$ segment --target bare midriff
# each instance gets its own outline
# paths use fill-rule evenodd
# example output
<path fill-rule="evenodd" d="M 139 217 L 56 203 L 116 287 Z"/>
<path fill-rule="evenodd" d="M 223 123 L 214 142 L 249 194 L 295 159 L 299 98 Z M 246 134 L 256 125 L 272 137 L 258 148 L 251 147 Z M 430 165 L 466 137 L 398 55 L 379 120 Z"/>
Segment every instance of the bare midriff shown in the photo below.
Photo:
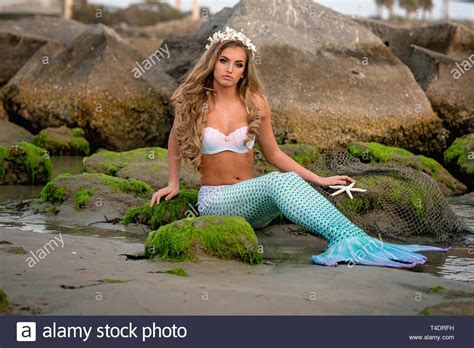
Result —
<path fill-rule="evenodd" d="M 228 185 L 254 178 L 253 169 L 253 149 L 244 153 L 238 153 L 230 151 L 224 151 L 214 154 L 202 154 L 201 159 L 200 174 L 201 172 L 201 185 Z"/>

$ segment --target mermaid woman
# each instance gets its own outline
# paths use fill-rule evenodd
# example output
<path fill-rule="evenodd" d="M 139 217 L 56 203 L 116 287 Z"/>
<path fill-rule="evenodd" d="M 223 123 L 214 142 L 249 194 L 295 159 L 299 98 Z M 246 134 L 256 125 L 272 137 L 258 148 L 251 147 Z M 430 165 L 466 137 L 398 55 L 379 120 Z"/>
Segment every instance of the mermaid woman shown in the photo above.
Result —
<path fill-rule="evenodd" d="M 172 97 L 175 108 L 175 117 L 168 144 L 169 160 L 169 184 L 153 194 L 150 204 L 159 203 L 162 196 L 167 201 L 179 193 L 179 170 L 182 158 L 188 160 L 201 174 L 201 185 L 198 195 L 198 210 L 200 215 L 241 215 L 255 228 L 262 228 L 281 214 L 294 223 L 319 236 L 329 240 L 323 254 L 312 256 L 313 264 L 335 266 L 340 262 L 367 265 L 401 268 L 408 268 L 425 263 L 427 258 L 416 251 L 446 251 L 450 249 L 424 245 L 405 245 L 386 243 L 370 236 L 346 217 L 327 199 L 309 184 L 311 183 L 322 186 L 345 185 L 357 181 L 345 175 L 322 177 L 303 167 L 279 149 L 272 130 L 270 107 L 254 62 L 256 48 L 243 33 L 227 28 L 224 32 L 217 31 L 210 39 L 205 52 L 182 84 L 177 88 Z M 265 160 L 280 170 L 257 177 L 253 175 L 253 146 L 257 140 Z"/>

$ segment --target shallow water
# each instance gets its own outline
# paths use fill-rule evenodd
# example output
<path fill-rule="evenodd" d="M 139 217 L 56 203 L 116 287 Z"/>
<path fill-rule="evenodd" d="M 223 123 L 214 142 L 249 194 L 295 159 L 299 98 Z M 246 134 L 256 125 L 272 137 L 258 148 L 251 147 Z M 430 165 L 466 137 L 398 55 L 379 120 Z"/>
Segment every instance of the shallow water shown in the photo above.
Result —
<path fill-rule="evenodd" d="M 84 227 L 53 221 L 43 214 L 23 215 L 17 211 L 16 207 L 19 202 L 39 197 L 42 186 L 15 185 L 0 186 L 0 228 L 7 229 L 18 228 L 22 230 L 38 233 L 64 233 L 86 235 L 95 237 L 120 239 L 126 242 L 144 242 L 149 232 L 141 227 L 105 224 L 96 224 Z M 445 253 L 429 252 L 423 254 L 429 257 L 427 263 L 406 271 L 429 273 L 448 279 L 470 282 L 474 282 L 474 233 L 467 237 L 468 246 L 455 248 Z M 469 194 L 456 197 L 449 197 L 448 202 L 455 213 L 461 217 L 469 228 L 474 232 L 474 191 Z M 53 176 L 66 172 L 75 173 L 82 173 L 82 157 L 66 156 L 51 156 L 54 171 Z"/>

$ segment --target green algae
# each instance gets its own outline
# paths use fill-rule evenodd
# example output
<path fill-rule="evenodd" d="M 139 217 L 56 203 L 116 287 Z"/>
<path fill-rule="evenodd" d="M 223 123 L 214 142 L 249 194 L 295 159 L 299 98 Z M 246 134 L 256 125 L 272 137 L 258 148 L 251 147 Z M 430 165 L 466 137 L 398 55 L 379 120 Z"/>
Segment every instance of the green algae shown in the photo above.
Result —
<path fill-rule="evenodd" d="M 315 162 L 320 155 L 319 151 L 317 149 L 314 145 L 306 144 L 286 144 L 279 146 L 281 150 L 298 163 L 303 166 L 311 165 Z"/>
<path fill-rule="evenodd" d="M 50 154 L 55 155 L 71 154 L 80 155 L 89 155 L 90 151 L 89 142 L 83 137 L 85 136 L 84 131 L 80 128 L 75 128 L 71 130 L 71 136 L 59 136 L 50 133 L 48 129 L 41 130 L 40 133 L 35 136 L 32 141 L 34 145 L 46 149 Z M 64 141 L 61 137 L 65 137 Z"/>
<path fill-rule="evenodd" d="M 182 268 L 181 267 L 177 267 L 166 271 L 166 273 L 175 275 L 180 276 L 187 277 L 188 275 L 186 271 Z"/>
<path fill-rule="evenodd" d="M 5 293 L 3 289 L 0 288 L 0 313 L 9 311 L 9 303 L 7 294 Z"/>
<path fill-rule="evenodd" d="M 1 183 L 4 179 L 5 175 L 5 169 L 4 160 L 5 158 L 8 154 L 8 148 L 4 146 L 0 145 L 0 181 Z"/>
<path fill-rule="evenodd" d="M 174 261 L 191 261 L 195 262 L 199 260 L 199 253 L 203 253 L 223 259 L 236 259 L 251 264 L 263 263 L 263 256 L 259 251 L 257 238 L 254 231 L 250 225 L 242 216 L 201 216 L 199 217 L 182 219 L 163 226 L 149 234 L 145 243 L 145 250 L 144 255 L 150 259 L 159 254 L 162 259 Z"/>
<path fill-rule="evenodd" d="M 462 173 L 469 175 L 474 174 L 474 133 L 472 133 L 461 137 L 454 140 L 452 144 L 445 150 L 443 154 L 445 162 L 449 164 L 454 167 L 454 163 L 457 170 Z"/>
<path fill-rule="evenodd" d="M 347 148 L 347 150 L 352 156 L 366 160 L 369 160 L 371 164 L 383 164 L 387 163 L 392 164 L 397 164 L 409 167 L 423 172 L 429 175 L 437 182 L 444 185 L 451 190 L 455 191 L 458 187 L 456 179 L 438 162 L 434 159 L 421 155 L 416 155 L 405 149 L 396 147 L 388 146 L 374 142 L 363 143 L 359 142 L 351 144 Z"/>
<path fill-rule="evenodd" d="M 415 186 L 395 174 L 389 174 L 385 173 L 382 175 L 375 175 L 359 178 L 356 186 L 366 188 L 367 192 L 358 195 L 351 199 L 346 195 L 341 202 L 337 203 L 344 212 L 353 216 L 363 214 L 376 209 L 383 209 L 387 203 L 393 203 L 406 213 L 416 218 L 418 222 L 424 224 L 424 217 L 426 210 L 426 205 L 422 203 L 430 199 L 428 192 L 421 187 Z M 383 192 L 380 191 L 383 186 Z"/>
<path fill-rule="evenodd" d="M 198 191 L 194 189 L 181 188 L 178 195 L 169 200 L 165 200 L 163 196 L 159 204 L 154 203 L 153 207 L 150 207 L 149 202 L 145 202 L 142 206 L 130 209 L 124 216 L 121 222 L 126 225 L 133 222 L 147 225 L 153 230 L 162 226 L 191 215 L 198 215 L 195 208 L 197 201 Z"/>
<path fill-rule="evenodd" d="M 169 150 L 159 147 L 145 147 L 122 152 L 108 151 L 100 151 L 86 158 L 85 159 L 85 163 L 89 163 L 94 167 L 94 171 L 98 171 L 110 175 L 115 176 L 117 172 L 124 168 L 126 168 L 130 162 L 134 162 L 155 160 L 157 158 L 161 160 L 165 160 Z"/>
<path fill-rule="evenodd" d="M 55 204 L 62 204 L 71 194 L 73 196 L 76 208 L 78 210 L 85 208 L 86 203 L 90 200 L 97 189 L 95 188 L 87 188 L 82 184 L 76 192 L 70 192 L 63 181 L 65 180 L 78 178 L 79 179 L 84 178 L 99 179 L 99 184 L 111 186 L 114 192 L 119 192 L 132 193 L 137 197 L 143 198 L 149 196 L 153 189 L 147 184 L 136 179 L 123 179 L 106 175 L 102 173 L 88 173 L 76 174 L 64 173 L 57 176 L 43 188 L 40 194 L 40 203 L 44 203 L 47 202 Z"/>
<path fill-rule="evenodd" d="M 87 202 L 91 200 L 92 197 L 95 190 L 96 189 L 88 189 L 83 185 L 81 185 L 78 191 L 74 194 L 74 198 L 75 206 L 77 210 L 80 210 L 85 208 Z"/>

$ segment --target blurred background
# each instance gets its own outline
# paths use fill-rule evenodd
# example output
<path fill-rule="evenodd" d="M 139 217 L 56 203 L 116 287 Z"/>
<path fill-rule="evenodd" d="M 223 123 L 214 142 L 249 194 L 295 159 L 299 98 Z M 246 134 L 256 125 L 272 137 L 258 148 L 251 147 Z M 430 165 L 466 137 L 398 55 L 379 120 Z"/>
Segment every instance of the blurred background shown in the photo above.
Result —
<path fill-rule="evenodd" d="M 239 1 L 235 0 L 222 0 L 218 1 L 206 0 L 74 0 L 0 0 L 0 11 L 3 17 L 10 17 L 36 14 L 55 15 L 60 15 L 89 23 L 98 22 L 113 24 L 121 20 L 128 23 L 133 20 L 140 21 L 139 25 L 145 25 L 154 24 L 160 21 L 175 19 L 183 15 L 190 15 L 195 9 L 195 16 L 199 16 L 199 8 L 207 9 L 211 15 L 226 7 L 232 7 Z M 401 21 L 411 18 L 422 18 L 428 20 L 452 19 L 461 20 L 474 20 L 474 0 L 468 0 L 342 0 L 319 0 L 315 2 L 321 4 L 341 13 L 368 17 L 378 19 L 387 19 Z M 94 13 L 95 9 L 103 9 L 103 18 L 97 18 Z M 135 18 L 127 18 L 135 9 L 136 13 Z M 152 12 L 155 16 L 146 16 L 144 12 Z M 155 15 L 160 12 L 159 16 Z"/>

